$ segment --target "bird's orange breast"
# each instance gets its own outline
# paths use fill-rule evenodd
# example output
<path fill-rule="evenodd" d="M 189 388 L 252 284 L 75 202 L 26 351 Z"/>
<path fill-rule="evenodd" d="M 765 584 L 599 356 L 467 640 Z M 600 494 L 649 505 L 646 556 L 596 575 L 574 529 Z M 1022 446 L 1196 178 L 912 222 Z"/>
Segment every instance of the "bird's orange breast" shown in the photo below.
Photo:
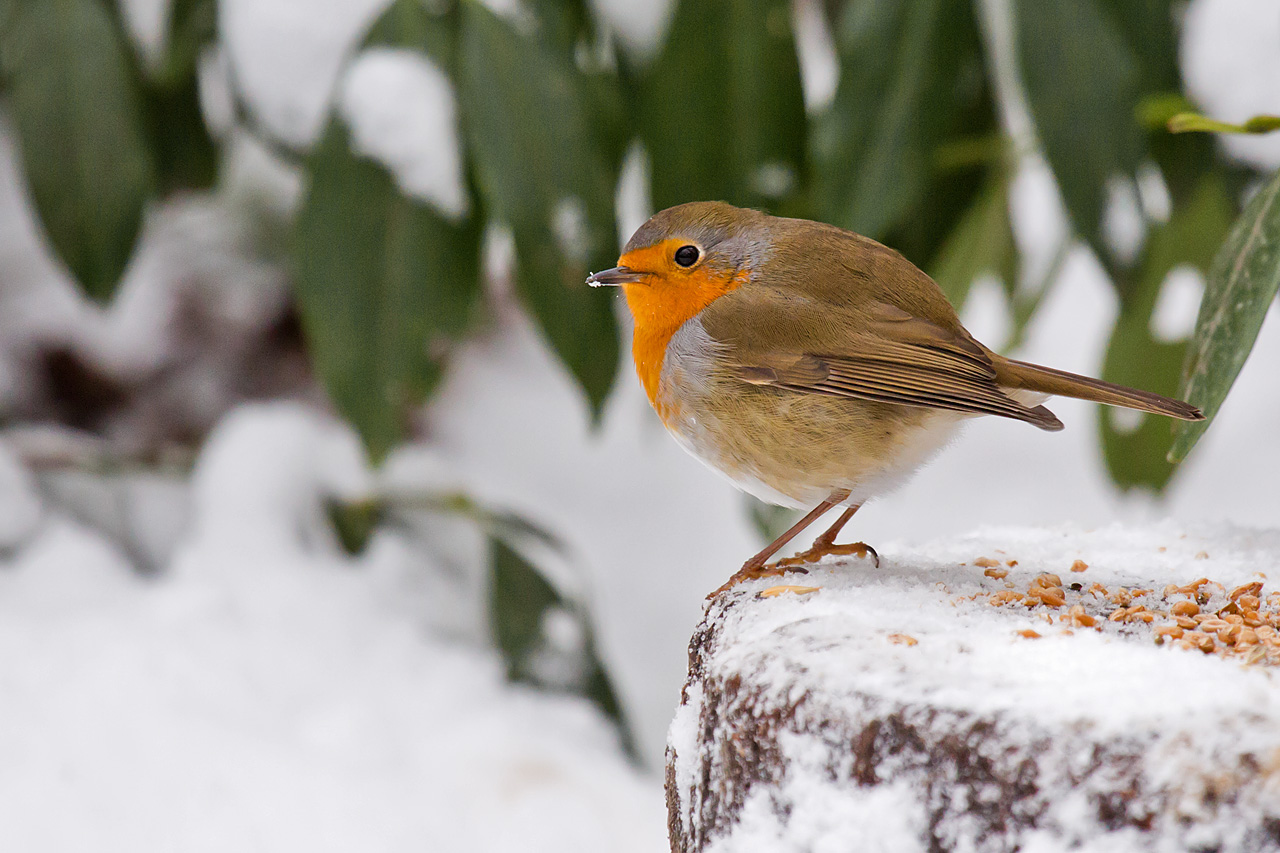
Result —
<path fill-rule="evenodd" d="M 624 285 L 624 293 L 634 320 L 633 357 L 638 375 L 652 405 L 666 423 L 672 413 L 669 401 L 659 401 L 659 385 L 667 349 L 673 335 L 688 321 L 720 297 L 738 288 L 748 280 L 748 271 L 727 273 L 711 268 L 680 269 L 671 260 L 674 252 L 684 241 L 668 240 L 658 244 L 628 253 L 620 259 L 620 264 L 634 270 L 646 271 L 644 281 Z"/>

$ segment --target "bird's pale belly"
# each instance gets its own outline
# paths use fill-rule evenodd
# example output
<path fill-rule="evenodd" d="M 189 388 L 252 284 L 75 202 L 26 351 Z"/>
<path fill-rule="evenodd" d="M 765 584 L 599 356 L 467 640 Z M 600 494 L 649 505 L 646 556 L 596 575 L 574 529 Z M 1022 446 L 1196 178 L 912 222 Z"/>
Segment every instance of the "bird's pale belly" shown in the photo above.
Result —
<path fill-rule="evenodd" d="M 658 398 L 668 428 L 687 451 L 727 477 L 741 489 L 768 503 L 809 509 L 841 489 L 851 493 L 844 503 L 852 505 L 893 490 L 951 439 L 965 416 L 952 412 L 887 404 L 750 385 L 719 368 L 714 345 L 696 319 L 687 322 L 671 341 L 661 375 Z"/>

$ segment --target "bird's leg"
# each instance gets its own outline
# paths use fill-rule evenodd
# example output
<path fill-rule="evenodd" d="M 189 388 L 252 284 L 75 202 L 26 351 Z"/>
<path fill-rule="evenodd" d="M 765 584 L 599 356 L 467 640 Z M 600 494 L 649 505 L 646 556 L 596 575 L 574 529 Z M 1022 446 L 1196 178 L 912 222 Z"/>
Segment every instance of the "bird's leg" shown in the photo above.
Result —
<path fill-rule="evenodd" d="M 743 581 L 784 574 L 788 570 L 779 566 L 767 567 L 767 561 L 796 536 L 820 517 L 840 502 L 848 497 L 848 491 L 839 491 L 821 503 L 749 560 L 719 588 L 707 598 L 714 597 Z"/>
<path fill-rule="evenodd" d="M 845 545 L 835 545 L 835 539 L 841 530 L 859 509 L 861 504 L 846 509 L 831 527 L 815 539 L 811 548 L 793 557 L 778 561 L 778 567 L 793 567 L 808 563 L 816 562 L 828 555 L 855 555 L 864 559 L 869 555 L 873 557 L 875 566 L 878 568 L 880 564 L 878 553 L 870 546 L 862 542 Z"/>

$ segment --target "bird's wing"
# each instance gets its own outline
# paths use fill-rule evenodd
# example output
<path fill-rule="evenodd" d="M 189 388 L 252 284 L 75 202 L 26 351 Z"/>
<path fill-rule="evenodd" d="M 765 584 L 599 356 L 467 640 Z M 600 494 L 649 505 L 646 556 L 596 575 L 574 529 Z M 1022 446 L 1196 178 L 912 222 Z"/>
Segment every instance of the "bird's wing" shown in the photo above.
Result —
<path fill-rule="evenodd" d="M 988 352 L 965 333 L 957 334 L 891 305 L 873 302 L 855 316 L 839 316 L 838 309 L 792 298 L 754 300 L 748 310 L 713 303 L 702 315 L 704 329 L 723 346 L 722 354 L 734 374 L 744 382 L 804 393 L 816 393 L 894 404 L 1000 416 L 1020 420 L 1050 431 L 1062 429 L 1062 424 L 1047 408 L 1025 406 L 1002 391 Z M 794 342 L 779 347 L 779 339 Z"/>

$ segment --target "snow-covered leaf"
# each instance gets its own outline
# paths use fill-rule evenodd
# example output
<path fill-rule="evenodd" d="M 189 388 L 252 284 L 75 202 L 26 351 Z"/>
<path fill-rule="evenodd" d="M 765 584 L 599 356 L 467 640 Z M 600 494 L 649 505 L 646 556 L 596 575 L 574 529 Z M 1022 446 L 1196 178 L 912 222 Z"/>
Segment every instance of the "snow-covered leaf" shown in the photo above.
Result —
<path fill-rule="evenodd" d="M 225 51 L 238 97 L 261 131 L 290 149 L 307 149 L 323 134 L 334 88 L 351 51 L 388 6 L 391 0 L 220 0 L 218 7 L 219 43 Z"/>
<path fill-rule="evenodd" d="M 1157 339 L 1152 328 L 1157 301 L 1170 273 L 1177 267 L 1188 266 L 1205 273 L 1231 222 L 1232 205 L 1221 180 L 1211 176 L 1204 179 L 1198 192 L 1164 224 L 1152 232 L 1140 264 L 1137 284 L 1124 299 L 1107 351 L 1102 371 L 1103 379 L 1170 396 L 1177 394 L 1179 376 L 1187 348 L 1185 340 L 1170 342 Z M 1166 459 L 1174 434 L 1168 419 L 1099 406 L 1099 425 L 1104 456 L 1112 480 L 1122 489 L 1142 487 L 1160 491 L 1167 485 L 1176 468 Z"/>
<path fill-rule="evenodd" d="M 679 0 L 662 51 L 641 81 L 639 97 L 641 130 L 651 164 L 653 202 L 656 210 L 694 200 L 721 200 L 740 205 L 774 207 L 801 184 L 804 174 L 805 113 L 796 46 L 791 24 L 789 4 L 783 0 Z"/>
<path fill-rule="evenodd" d="M 21 146 L 25 174 L 36 208 L 52 247 L 89 295 L 103 301 L 111 296 L 131 255 L 141 222 L 143 207 L 153 184 L 154 165 L 144 132 L 139 95 L 123 36 L 100 0 L 43 0 L 14 5 L 0 34 L 0 76 L 6 80 L 7 103 Z"/>
<path fill-rule="evenodd" d="M 339 106 L 357 152 L 378 161 L 392 172 L 402 193 L 430 203 L 446 217 L 456 220 L 465 218 L 471 206 L 465 182 L 463 158 L 458 133 L 456 104 L 452 84 L 444 71 L 417 49 L 376 47 L 363 51 L 348 69 L 340 93 Z"/>
<path fill-rule="evenodd" d="M 406 435 L 411 414 L 435 385 L 452 342 L 463 332 L 479 290 L 479 226 L 471 219 L 458 224 L 444 218 L 429 205 L 404 197 L 385 168 L 353 153 L 345 126 L 335 119 L 309 162 L 310 187 L 295 225 L 297 294 L 313 361 L 338 409 L 357 427 L 373 459 L 379 460 Z"/>
<path fill-rule="evenodd" d="M 923 0 L 909 4 L 888 0 L 846 4 L 835 35 L 841 70 L 834 102 L 817 121 L 813 132 L 814 202 L 820 218 L 878 239 L 885 239 L 897 226 L 919 231 L 931 219 L 940 220 L 940 234 L 929 242 L 940 243 L 970 202 L 979 182 L 971 179 L 948 199 L 932 185 L 939 172 L 940 146 L 962 137 L 994 131 L 994 113 L 987 98 L 973 5 L 965 0 Z M 892 243 L 921 265 L 931 261 L 931 249 L 912 235 L 903 235 L 919 246 L 911 251 L 897 235 Z"/>
<path fill-rule="evenodd" d="M 1280 172 L 1251 199 L 1213 261 L 1182 376 L 1182 393 L 1211 419 L 1217 412 L 1251 351 L 1266 313 L 1280 287 Z M 1185 458 L 1210 422 L 1180 424 L 1169 457 L 1176 462 Z"/>
<path fill-rule="evenodd" d="M 599 110 L 600 93 L 568 57 L 525 35 L 476 2 L 462 6 L 458 82 L 463 118 L 481 192 L 496 218 L 510 227 L 516 241 L 516 285 L 557 353 L 583 389 L 597 417 L 620 363 L 618 334 L 611 303 L 583 284 L 589 271 L 614 265 L 617 250 L 614 197 L 618 168 L 612 118 Z"/>

